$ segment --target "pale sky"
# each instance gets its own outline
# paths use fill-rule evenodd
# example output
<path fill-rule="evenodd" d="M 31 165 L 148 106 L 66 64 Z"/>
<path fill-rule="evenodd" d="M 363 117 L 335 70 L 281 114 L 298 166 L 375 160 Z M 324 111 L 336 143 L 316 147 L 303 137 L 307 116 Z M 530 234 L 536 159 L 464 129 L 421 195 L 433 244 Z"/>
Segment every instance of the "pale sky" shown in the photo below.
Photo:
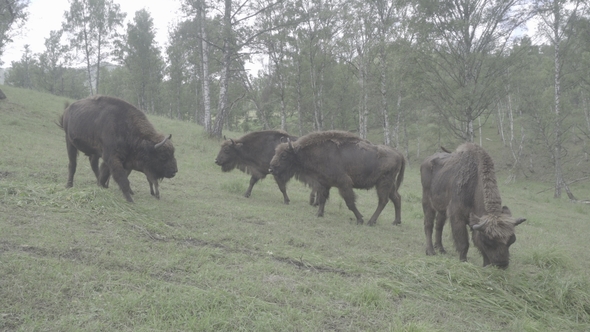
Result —
<path fill-rule="evenodd" d="M 42 53 L 45 49 L 44 43 L 45 39 L 49 37 L 50 31 L 60 29 L 63 21 L 64 12 L 69 11 L 69 0 L 32 0 L 28 8 L 29 13 L 29 17 L 23 30 L 18 36 L 13 39 L 13 42 L 7 45 L 1 59 L 4 62 L 2 68 L 10 67 L 12 61 L 20 61 L 25 44 L 29 44 L 30 48 L 33 53 Z M 153 20 L 156 31 L 156 40 L 161 48 L 167 44 L 169 26 L 173 25 L 182 19 L 183 15 L 180 11 L 180 0 L 113 0 L 113 2 L 119 4 L 122 12 L 127 14 L 124 24 L 124 29 L 126 29 L 126 24 L 132 22 L 136 11 L 145 8 L 150 14 Z"/>

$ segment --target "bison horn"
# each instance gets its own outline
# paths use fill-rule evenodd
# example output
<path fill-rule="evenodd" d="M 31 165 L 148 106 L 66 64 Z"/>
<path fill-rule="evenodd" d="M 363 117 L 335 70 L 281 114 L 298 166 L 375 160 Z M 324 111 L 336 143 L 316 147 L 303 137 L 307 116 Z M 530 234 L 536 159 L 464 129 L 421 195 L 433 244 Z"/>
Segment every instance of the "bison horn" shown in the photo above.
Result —
<path fill-rule="evenodd" d="M 290 150 L 293 150 L 293 147 L 290 139 L 288 138 L 287 137 L 287 142 Z"/>
<path fill-rule="evenodd" d="M 526 218 L 519 218 L 514 222 L 514 226 L 516 226 L 522 223 L 522 222 L 526 221 Z"/>
<path fill-rule="evenodd" d="M 171 139 L 171 133 L 170 135 L 160 142 L 156 144 L 155 144 L 154 148 L 157 149 L 163 145 L 167 140 Z"/>
<path fill-rule="evenodd" d="M 229 140 L 231 141 L 232 145 L 235 145 L 236 144 L 233 139 L 230 138 Z"/>
<path fill-rule="evenodd" d="M 480 224 L 476 224 L 472 226 L 472 229 L 475 230 L 480 230 L 484 225 L 484 223 Z"/>

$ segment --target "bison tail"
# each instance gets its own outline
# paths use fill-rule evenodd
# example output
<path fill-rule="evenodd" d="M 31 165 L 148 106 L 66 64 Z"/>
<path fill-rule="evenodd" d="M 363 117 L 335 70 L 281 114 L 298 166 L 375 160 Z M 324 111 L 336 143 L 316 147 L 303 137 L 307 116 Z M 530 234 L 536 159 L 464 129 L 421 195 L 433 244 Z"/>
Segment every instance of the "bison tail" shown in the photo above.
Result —
<path fill-rule="evenodd" d="M 61 115 L 56 122 L 56 125 L 63 129 L 64 129 L 63 123 L 64 119 L 64 115 Z M 64 109 L 67 109 L 70 105 L 69 101 L 66 101 L 64 104 Z"/>
<path fill-rule="evenodd" d="M 404 176 L 405 168 L 406 161 L 404 156 L 402 154 L 401 165 L 399 172 L 397 176 L 396 185 L 398 191 L 403 181 Z"/>
<path fill-rule="evenodd" d="M 56 122 L 55 122 L 57 126 L 61 128 L 62 129 L 64 129 L 63 122 L 63 116 L 64 115 L 60 116 Z"/>

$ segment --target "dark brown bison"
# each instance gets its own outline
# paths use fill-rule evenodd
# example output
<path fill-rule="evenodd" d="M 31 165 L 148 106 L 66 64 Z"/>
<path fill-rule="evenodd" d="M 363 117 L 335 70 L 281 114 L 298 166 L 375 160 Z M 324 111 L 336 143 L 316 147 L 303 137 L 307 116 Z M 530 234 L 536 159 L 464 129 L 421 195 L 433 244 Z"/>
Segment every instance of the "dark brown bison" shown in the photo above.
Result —
<path fill-rule="evenodd" d="M 442 232 L 447 215 L 450 219 L 455 246 L 461 261 L 466 261 L 469 244 L 467 225 L 472 229 L 472 240 L 483 256 L 483 266 L 491 264 L 505 269 L 509 263 L 509 248 L 516 240 L 514 232 L 515 227 L 526 220 L 522 218 L 514 218 L 507 207 L 503 207 L 496 180 L 493 161 L 484 149 L 473 143 L 465 143 L 457 148 L 454 153 L 437 153 L 425 159 L 420 168 L 423 191 L 422 203 L 424 214 L 424 228 L 427 242 L 426 249 L 426 255 L 434 255 L 436 247 L 441 253 L 445 253 L 442 241 Z M 436 232 L 434 247 L 432 241 L 433 225 L 436 217 Z"/>
<path fill-rule="evenodd" d="M 92 171 L 95 173 L 99 186 L 108 187 L 108 180 L 111 175 L 122 191 L 127 201 L 133 202 L 128 176 L 132 170 L 143 172 L 146 176 L 150 186 L 150 191 L 152 195 L 159 199 L 158 181 L 164 178 L 173 178 L 177 172 L 177 164 L 174 155 L 174 147 L 170 140 L 171 136 L 166 137 L 156 131 L 143 112 L 125 101 L 116 98 L 105 96 L 96 96 L 80 100 L 67 107 L 59 121 L 60 127 L 65 131 L 67 151 L 69 159 L 69 172 L 67 187 L 72 187 L 77 164 L 78 150 L 89 156 Z M 104 159 L 99 169 L 98 164 L 100 158 Z"/>
<path fill-rule="evenodd" d="M 294 142 L 283 143 L 277 146 L 275 154 L 270 164 L 272 174 L 284 178 L 290 178 L 294 176 L 301 181 L 309 185 L 317 191 L 317 198 L 319 205 L 317 216 L 323 216 L 325 203 L 331 187 L 337 187 L 347 206 L 355 215 L 358 225 L 363 223 L 363 217 L 356 208 L 353 188 L 364 189 L 376 188 L 379 202 L 376 210 L 368 222 L 369 225 L 374 225 L 382 210 L 391 198 L 395 208 L 395 217 L 394 224 L 401 224 L 401 198 L 397 191 L 403 180 L 405 165 L 405 159 L 400 153 L 389 147 L 382 145 L 375 145 L 350 133 L 341 131 L 312 132 Z"/>
<path fill-rule="evenodd" d="M 221 148 L 214 162 L 221 167 L 223 172 L 228 172 L 236 168 L 246 173 L 251 175 L 250 184 L 244 195 L 246 197 L 250 197 L 253 187 L 260 179 L 264 179 L 269 173 L 269 167 L 270 161 L 274 155 L 276 146 L 281 143 L 287 141 L 287 139 L 296 140 L 297 136 L 292 136 L 281 130 L 268 130 L 249 133 L 235 140 L 232 139 L 226 140 L 221 144 Z M 274 176 L 276 182 L 283 195 L 284 200 L 284 204 L 289 204 L 290 200 L 286 192 L 286 183 L 289 179 L 282 179 L 277 176 Z"/>

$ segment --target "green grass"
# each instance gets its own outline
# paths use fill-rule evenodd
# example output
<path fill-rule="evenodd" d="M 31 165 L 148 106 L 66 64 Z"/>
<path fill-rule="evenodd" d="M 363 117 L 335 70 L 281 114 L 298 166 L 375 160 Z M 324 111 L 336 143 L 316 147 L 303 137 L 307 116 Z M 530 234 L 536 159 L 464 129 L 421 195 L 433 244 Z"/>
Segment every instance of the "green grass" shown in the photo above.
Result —
<path fill-rule="evenodd" d="M 67 161 L 63 132 L 54 123 L 63 110 L 64 98 L 2 86 L 9 99 L 0 103 L 0 331 L 442 331 L 590 331 L 590 257 L 588 243 L 590 206 L 553 199 L 551 190 L 537 195 L 551 184 L 518 181 L 509 185 L 499 181 L 504 204 L 509 205 L 514 215 L 527 217 L 527 221 L 517 228 L 517 241 L 511 248 L 512 259 L 508 271 L 481 267 L 482 259 L 472 246 L 467 263 L 460 263 L 456 253 L 426 257 L 423 231 L 419 172 L 416 164 L 407 169 L 402 190 L 402 225 L 393 227 L 394 211 L 392 204 L 387 205 L 375 227 L 358 226 L 335 189 L 327 205 L 324 218 L 315 218 L 315 209 L 307 204 L 309 189 L 294 180 L 288 184 L 291 205 L 282 205 L 282 196 L 271 177 L 256 185 L 250 198 L 242 197 L 250 177 L 238 171 L 223 173 L 213 162 L 220 144 L 207 138 L 199 126 L 157 117 L 149 117 L 159 132 L 172 133 L 180 173 L 160 183 L 161 201 L 151 197 L 146 177 L 135 171 L 130 176 L 135 203 L 127 204 L 114 182 L 109 189 L 99 188 L 85 157 L 80 156 L 73 189 L 66 189 Z M 359 210 L 368 217 L 376 207 L 375 191 L 357 191 Z M 582 182 L 571 187 L 579 198 L 590 198 L 589 184 Z M 443 235 L 448 249 L 453 249 L 448 228 Z M 506 175 L 499 169 L 498 178 Z"/>

